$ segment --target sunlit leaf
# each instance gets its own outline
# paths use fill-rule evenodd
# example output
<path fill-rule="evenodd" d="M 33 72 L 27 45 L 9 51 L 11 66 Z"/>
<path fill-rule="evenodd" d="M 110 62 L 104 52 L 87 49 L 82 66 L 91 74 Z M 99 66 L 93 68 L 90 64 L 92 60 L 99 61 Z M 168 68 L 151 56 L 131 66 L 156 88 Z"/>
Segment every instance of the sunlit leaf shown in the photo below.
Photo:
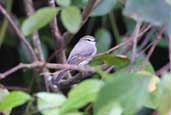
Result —
<path fill-rule="evenodd" d="M 67 30 L 72 33 L 76 33 L 78 31 L 81 24 L 82 18 L 80 10 L 76 7 L 72 6 L 68 7 L 67 7 L 63 9 L 62 8 L 61 16 L 62 22 Z"/>
<path fill-rule="evenodd" d="M 82 82 L 72 89 L 69 93 L 68 98 L 64 104 L 63 108 L 61 109 L 61 113 L 66 113 L 70 111 L 74 111 L 82 107 L 90 102 L 94 102 L 97 96 L 99 91 L 103 85 L 103 82 L 99 80 L 91 79 L 92 80 L 87 80 L 83 82 Z"/>
<path fill-rule="evenodd" d="M 116 67 L 122 67 L 128 65 L 130 61 L 128 57 L 120 55 L 113 55 L 107 54 L 105 55 L 99 56 L 97 57 L 93 60 L 92 61 L 94 64 L 102 62 L 104 62 L 110 65 L 114 65 Z"/>
<path fill-rule="evenodd" d="M 38 97 L 37 104 L 38 102 L 38 108 L 40 112 L 44 115 L 60 115 L 59 112 L 59 110 L 63 104 L 63 103 L 66 99 L 65 96 L 64 96 L 61 94 L 50 93 L 44 92 L 40 92 L 35 95 Z"/>
<path fill-rule="evenodd" d="M 150 81 L 151 77 L 152 78 L 150 73 L 143 71 L 135 72 L 119 71 L 121 72 L 117 72 L 114 74 L 110 74 L 110 76 L 107 80 L 104 86 L 101 90 L 98 97 L 96 103 L 95 101 L 94 111 L 95 115 L 113 115 L 110 113 L 114 112 L 118 111 L 118 112 L 123 114 L 124 115 L 132 115 L 136 113 L 143 105 L 148 95 L 148 89 Z"/>
<path fill-rule="evenodd" d="M 56 0 L 59 5 L 65 7 L 69 6 L 71 4 L 71 0 Z"/>
<path fill-rule="evenodd" d="M 22 30 L 25 36 L 26 34 L 26 36 L 31 34 L 34 32 L 35 32 L 48 24 L 57 14 L 59 10 L 58 8 L 44 7 L 46 8 L 42 8 L 38 10 L 31 16 L 24 21 L 22 25 Z"/>
<path fill-rule="evenodd" d="M 30 95 L 29 95 L 26 93 L 19 91 L 12 91 L 10 94 L 3 98 L 3 99 L 0 103 L 0 111 L 7 109 L 13 108 L 23 104 L 31 98 Z"/>
<path fill-rule="evenodd" d="M 170 73 L 168 74 L 168 73 L 164 75 L 164 77 L 163 75 L 161 81 L 158 87 L 158 92 L 157 90 L 158 96 L 157 94 L 158 98 L 158 102 L 157 109 L 158 110 L 160 115 L 169 115 L 171 112 L 171 75 Z"/>
<path fill-rule="evenodd" d="M 3 100 L 8 94 L 9 96 L 9 91 L 6 89 L 0 84 L 0 103 L 4 101 Z M 10 115 L 11 109 L 11 108 L 7 109 L 6 109 L 0 112 L 1 113 L 3 113 L 5 115 Z"/>

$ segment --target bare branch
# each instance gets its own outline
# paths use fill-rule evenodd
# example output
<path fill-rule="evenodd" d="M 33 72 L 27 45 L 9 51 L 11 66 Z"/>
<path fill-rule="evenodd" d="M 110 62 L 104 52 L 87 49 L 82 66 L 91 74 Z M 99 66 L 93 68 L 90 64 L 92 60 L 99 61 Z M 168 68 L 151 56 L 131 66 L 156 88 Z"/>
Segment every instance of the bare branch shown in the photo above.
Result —
<path fill-rule="evenodd" d="M 132 52 L 131 62 L 134 63 L 136 58 L 137 48 L 137 41 L 140 30 L 140 29 L 142 22 L 140 21 L 138 21 L 134 30 L 131 37 L 133 41 L 133 45 Z"/>
<path fill-rule="evenodd" d="M 80 27 L 80 28 L 85 24 L 88 19 L 89 16 L 91 12 L 94 7 L 97 0 L 88 0 L 88 2 L 86 6 L 83 11 L 82 16 L 82 23 Z M 65 46 L 68 44 L 73 37 L 74 35 L 69 32 L 65 32 L 63 35 L 64 40 L 65 42 Z"/>
<path fill-rule="evenodd" d="M 162 37 L 162 35 L 165 30 L 165 25 L 161 27 L 160 31 L 157 35 L 157 39 L 153 42 L 153 44 L 148 53 L 143 63 L 141 68 L 144 69 L 144 67 L 147 62 L 151 56 L 158 43 Z"/>
<path fill-rule="evenodd" d="M 64 47 L 64 40 L 58 27 L 57 20 L 57 19 L 55 16 L 52 22 L 51 21 L 49 25 L 52 33 L 52 35 L 55 41 L 55 45 L 57 50 L 59 50 L 58 54 L 55 53 L 57 58 L 57 62 L 60 63 L 64 63 L 66 60 L 65 52 L 61 49 Z M 56 7 L 55 4 L 55 0 L 49 0 L 49 5 L 52 7 Z"/>
<path fill-rule="evenodd" d="M 29 43 L 26 39 L 22 32 L 20 30 L 16 25 L 10 16 L 4 8 L 3 8 L 1 4 L 0 5 L 0 10 L 5 16 L 14 29 L 17 34 L 23 43 L 24 43 L 28 50 L 33 60 L 33 61 L 37 61 L 38 60 L 34 51 Z"/>
<path fill-rule="evenodd" d="M 162 67 L 158 70 L 157 69 L 156 74 L 160 76 L 164 73 L 168 71 L 170 67 L 170 63 L 168 63 Z"/>
<path fill-rule="evenodd" d="M 45 64 L 45 62 L 41 62 L 37 61 L 38 62 L 34 62 L 29 64 L 25 64 L 21 63 L 14 67 L 3 73 L 0 73 L 0 79 L 3 79 L 13 73 L 21 69 L 29 69 L 36 68 L 40 68 L 45 65 L 45 67 L 51 69 L 66 69 L 75 70 L 82 71 L 91 72 L 95 72 L 95 69 L 91 67 L 87 66 L 70 65 L 68 64 L 61 64 L 47 63 Z"/>
<path fill-rule="evenodd" d="M 37 52 L 36 52 L 39 59 L 39 60 L 44 62 L 45 61 L 44 56 L 41 45 L 40 38 L 38 32 L 35 32 L 34 34 L 33 32 L 32 39 L 35 49 Z M 26 12 L 28 16 L 34 15 L 32 14 L 36 11 L 34 9 L 32 0 L 24 0 L 26 8 Z M 46 86 L 46 90 L 49 91 L 49 87 L 47 86 L 49 86 L 48 82 L 49 76 L 47 76 L 44 74 L 45 86 Z M 43 73 L 46 73 L 49 72 L 48 69 L 43 67 L 43 70 L 42 68 Z"/>

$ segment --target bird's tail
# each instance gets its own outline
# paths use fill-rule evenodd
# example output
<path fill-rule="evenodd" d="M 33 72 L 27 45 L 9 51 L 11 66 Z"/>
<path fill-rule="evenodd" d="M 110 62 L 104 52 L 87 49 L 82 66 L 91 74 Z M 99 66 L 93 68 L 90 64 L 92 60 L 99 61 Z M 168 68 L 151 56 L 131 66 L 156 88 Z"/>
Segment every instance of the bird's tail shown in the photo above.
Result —
<path fill-rule="evenodd" d="M 52 82 L 54 85 L 58 85 L 59 81 L 63 79 L 65 75 L 68 70 L 69 69 L 63 69 L 65 70 L 61 70 L 57 76 L 57 78 L 56 76 L 53 80 L 52 78 Z"/>

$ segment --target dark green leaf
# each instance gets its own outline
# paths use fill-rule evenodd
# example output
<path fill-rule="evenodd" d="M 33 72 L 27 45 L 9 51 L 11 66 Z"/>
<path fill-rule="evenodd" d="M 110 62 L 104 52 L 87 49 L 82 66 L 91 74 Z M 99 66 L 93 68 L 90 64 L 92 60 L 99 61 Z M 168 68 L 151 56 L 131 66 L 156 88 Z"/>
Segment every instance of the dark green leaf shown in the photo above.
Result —
<path fill-rule="evenodd" d="M 87 5 L 88 1 L 89 0 L 72 0 L 72 4 L 75 6 L 80 7 L 78 8 L 83 8 Z"/>
<path fill-rule="evenodd" d="M 108 30 L 101 28 L 102 29 L 98 29 L 95 34 L 97 43 L 96 45 L 97 47 L 97 51 L 98 53 L 101 52 L 105 51 L 109 49 L 111 45 L 112 39 L 110 32 Z"/>
<path fill-rule="evenodd" d="M 12 91 L 10 94 L 5 97 L 4 98 L 0 103 L 0 111 L 7 109 L 13 108 L 23 104 L 31 98 L 30 95 L 29 95 L 26 93 L 19 91 Z"/>
<path fill-rule="evenodd" d="M 69 94 L 68 98 L 64 104 L 63 108 L 61 109 L 61 113 L 65 113 L 70 111 L 74 111 L 82 107 L 88 103 L 90 102 L 94 102 L 97 96 L 99 91 L 103 85 L 103 82 L 99 80 L 91 79 L 92 80 L 87 80 L 83 82 L 82 82 L 79 84 L 69 92 Z"/>
<path fill-rule="evenodd" d="M 42 8 L 37 11 L 31 16 L 24 21 L 22 25 L 22 30 L 24 34 L 25 35 L 27 35 L 25 36 L 32 34 L 34 32 L 35 32 L 41 28 L 47 25 L 57 14 L 59 10 L 58 8 L 44 7 L 46 8 Z"/>
<path fill-rule="evenodd" d="M 110 76 L 107 80 L 104 86 L 101 90 L 98 97 L 96 103 L 95 101 L 94 111 L 95 115 L 113 115 L 113 113 L 118 113 L 118 115 L 120 115 L 121 112 L 122 114 L 123 115 L 132 115 L 136 113 L 143 105 L 148 95 L 149 86 L 150 80 L 152 75 L 149 73 L 144 71 L 136 72 L 119 71 L 114 74 L 110 74 Z"/>
<path fill-rule="evenodd" d="M 117 2 L 117 0 L 99 0 L 97 3 L 97 5 L 93 10 L 91 14 L 91 16 L 102 16 L 110 12 L 114 7 Z"/>
<path fill-rule="evenodd" d="M 60 115 L 59 112 L 61 110 L 59 110 L 61 106 L 62 106 L 64 101 L 66 100 L 65 96 L 64 96 L 61 94 L 50 93 L 44 92 L 40 92 L 35 95 L 38 97 L 37 104 L 38 102 L 38 108 L 40 112 L 44 115 Z"/>
<path fill-rule="evenodd" d="M 167 26 L 167 33 L 170 34 L 171 28 L 171 21 L 170 23 L 171 17 L 171 5 L 169 4 L 168 4 L 167 0 L 153 0 L 155 1 L 149 0 L 127 0 L 125 9 L 124 10 L 124 14 L 125 14 L 135 19 L 135 20 L 139 20 L 148 22 L 152 24 L 153 25 L 160 26 L 164 24 L 168 25 Z"/>
<path fill-rule="evenodd" d="M 72 6 L 68 7 L 67 7 L 63 9 L 62 8 L 61 16 L 62 22 L 67 30 L 72 33 L 76 33 L 79 29 L 81 24 L 82 18 L 80 10 L 76 7 Z"/>
<path fill-rule="evenodd" d="M 96 57 L 92 62 L 96 64 L 97 63 L 104 62 L 110 65 L 114 65 L 116 67 L 122 67 L 128 65 L 130 61 L 131 60 L 127 59 L 129 58 L 121 55 L 112 55 L 106 54 L 108 55 L 104 55 Z"/>
<path fill-rule="evenodd" d="M 168 74 L 168 73 L 163 76 L 162 77 L 160 84 L 159 83 L 157 94 L 158 92 L 157 97 L 158 95 L 158 99 L 157 103 L 158 101 L 157 110 L 158 110 L 160 115 L 169 115 L 170 112 L 171 114 L 171 75 L 170 73 Z"/>

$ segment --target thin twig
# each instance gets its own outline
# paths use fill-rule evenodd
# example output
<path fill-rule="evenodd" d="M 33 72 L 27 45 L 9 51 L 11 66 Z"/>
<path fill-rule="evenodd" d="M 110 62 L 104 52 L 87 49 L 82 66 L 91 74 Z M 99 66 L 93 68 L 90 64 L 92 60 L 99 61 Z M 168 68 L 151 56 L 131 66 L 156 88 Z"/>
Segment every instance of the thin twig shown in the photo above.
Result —
<path fill-rule="evenodd" d="M 26 69 L 39 68 L 40 68 L 45 65 L 43 64 L 46 62 L 42 62 L 36 61 L 38 62 L 34 62 L 29 64 L 25 64 L 21 63 L 14 67 L 10 69 L 3 73 L 0 73 L 0 79 L 3 79 L 13 73 L 21 69 Z M 68 64 L 58 64 L 50 63 L 46 63 L 45 66 L 46 68 L 53 69 L 66 69 L 75 70 L 82 71 L 91 72 L 95 72 L 95 69 L 91 67 L 87 66 L 70 65 Z"/>
<path fill-rule="evenodd" d="M 147 34 L 145 38 L 139 47 L 140 50 L 144 48 L 150 40 L 152 36 L 156 30 L 156 28 L 152 28 Z"/>
<path fill-rule="evenodd" d="M 85 24 L 88 19 L 91 12 L 95 5 L 97 0 L 88 0 L 88 2 L 86 6 L 83 11 L 82 16 L 82 23 L 80 27 L 80 28 Z M 65 42 L 65 46 L 67 46 L 67 45 L 71 40 L 73 38 L 74 34 L 72 34 L 69 32 L 65 32 L 63 35 L 64 40 Z"/>
<path fill-rule="evenodd" d="M 136 58 L 137 48 L 137 40 L 139 35 L 140 29 L 142 22 L 140 21 L 138 21 L 135 27 L 134 32 L 133 32 L 131 37 L 133 41 L 132 55 L 131 59 L 131 63 L 134 63 Z"/>
<path fill-rule="evenodd" d="M 144 69 L 144 67 L 147 62 L 151 56 L 158 43 L 162 37 L 162 35 L 165 30 L 165 25 L 161 27 L 160 31 L 157 35 L 157 39 L 153 42 L 153 44 L 148 53 L 141 67 L 141 69 Z"/>
<path fill-rule="evenodd" d="M 23 43 L 24 43 L 28 50 L 33 60 L 33 61 L 37 61 L 38 60 L 34 51 L 29 43 L 26 39 L 22 32 L 20 30 L 16 25 L 10 16 L 7 12 L 2 6 L 0 3 L 0 10 L 5 16 L 8 20 L 9 22 L 12 26 L 19 37 Z"/>
<path fill-rule="evenodd" d="M 157 75 L 160 76 L 165 72 L 167 72 L 168 71 L 170 67 L 170 63 L 168 63 L 162 67 L 158 70 L 156 72 Z"/>
<path fill-rule="evenodd" d="M 169 67 L 171 71 L 171 34 L 167 36 L 168 38 L 169 44 L 168 42 L 169 52 L 169 56 L 170 66 Z"/>
<path fill-rule="evenodd" d="M 66 59 L 65 53 L 63 49 L 62 51 L 62 49 L 64 45 L 64 40 L 58 27 L 57 20 L 57 19 L 55 16 L 54 18 L 50 23 L 49 25 L 52 33 L 52 35 L 55 41 L 55 45 L 57 50 L 60 49 L 58 53 L 59 54 L 56 54 L 58 64 L 59 63 L 65 63 Z M 55 1 L 57 0 L 49 0 L 49 5 L 52 7 L 57 7 L 55 5 Z"/>
<path fill-rule="evenodd" d="M 44 62 L 45 61 L 44 56 L 41 45 L 40 38 L 38 32 L 35 32 L 34 34 L 33 32 L 32 39 L 35 49 L 37 52 L 36 52 L 39 59 L 39 60 Z M 33 1 L 31 0 L 24 0 L 26 8 L 26 12 L 28 16 L 34 15 L 33 14 L 35 11 L 33 5 Z M 44 73 L 45 86 L 47 91 L 49 91 L 49 86 L 48 88 L 49 84 L 48 86 L 48 80 L 47 80 L 49 76 L 46 76 Z M 49 72 L 48 69 L 43 67 L 42 71 L 45 73 Z"/>

